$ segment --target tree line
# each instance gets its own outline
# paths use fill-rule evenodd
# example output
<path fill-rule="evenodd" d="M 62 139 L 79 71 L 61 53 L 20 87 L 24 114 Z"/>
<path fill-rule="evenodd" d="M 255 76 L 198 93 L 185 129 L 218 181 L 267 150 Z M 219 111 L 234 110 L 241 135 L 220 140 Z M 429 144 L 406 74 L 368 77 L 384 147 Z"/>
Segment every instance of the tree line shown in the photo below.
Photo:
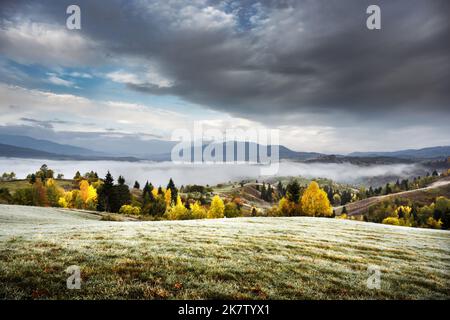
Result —
<path fill-rule="evenodd" d="M 17 189 L 12 195 L 7 188 L 0 189 L 0 198 L 2 202 L 21 205 L 44 206 L 71 208 L 151 217 L 155 219 L 189 219 L 234 217 L 239 216 L 241 207 L 239 201 L 230 201 L 226 203 L 217 195 L 210 196 L 206 194 L 212 189 L 201 186 L 190 186 L 182 187 L 183 191 L 197 192 L 201 194 L 199 199 L 194 199 L 189 192 L 183 199 L 171 177 L 165 189 L 160 186 L 156 188 L 148 181 L 140 191 L 140 185 L 136 180 L 131 191 L 123 176 L 119 176 L 116 183 L 109 170 L 104 178 L 100 179 L 97 173 L 92 171 L 81 175 L 78 170 L 73 178 L 73 185 L 67 190 L 60 186 L 54 176 L 54 171 L 44 164 L 39 170 L 27 176 L 29 186 Z"/>
<path fill-rule="evenodd" d="M 444 196 L 438 196 L 430 204 L 426 204 L 420 201 L 400 198 L 391 199 L 387 199 L 380 203 L 371 206 L 368 211 L 364 216 L 365 221 L 387 224 L 403 226 L 442 229 L 450 229 L 450 200 Z"/>
<path fill-rule="evenodd" d="M 272 207 L 269 211 L 269 215 L 282 216 L 309 216 L 330 217 L 334 217 L 333 209 L 326 193 L 319 185 L 316 181 L 312 181 L 306 188 L 300 186 L 297 180 L 293 180 L 287 184 L 286 188 L 283 188 L 281 182 L 278 184 L 277 189 L 281 196 L 277 206 Z"/>

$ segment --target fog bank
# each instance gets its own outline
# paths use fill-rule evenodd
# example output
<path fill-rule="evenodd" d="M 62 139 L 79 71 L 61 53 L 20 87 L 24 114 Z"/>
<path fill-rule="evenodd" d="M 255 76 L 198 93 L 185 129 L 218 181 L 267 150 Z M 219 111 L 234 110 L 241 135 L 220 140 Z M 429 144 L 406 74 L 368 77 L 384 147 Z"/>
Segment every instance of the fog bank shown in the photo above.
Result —
<path fill-rule="evenodd" d="M 102 178 L 109 169 L 115 179 L 120 175 L 124 176 L 127 184 L 133 184 L 135 180 L 143 184 L 148 180 L 154 185 L 166 185 L 169 178 L 173 178 L 177 185 L 195 184 L 210 185 L 231 181 L 237 181 L 247 178 L 258 179 L 271 177 L 269 176 L 260 177 L 260 166 L 248 164 L 233 165 L 229 164 L 222 164 L 218 165 L 208 164 L 176 165 L 171 162 L 152 162 L 148 161 L 134 162 L 102 161 L 67 161 L 32 159 L 0 158 L 0 173 L 14 171 L 18 178 L 25 178 L 29 173 L 37 171 L 43 163 L 47 164 L 56 174 L 61 173 L 67 178 L 72 178 L 77 170 L 83 174 L 88 171 L 96 171 Z M 360 166 L 347 163 L 341 164 L 307 163 L 301 163 L 283 160 L 280 164 L 277 176 L 302 176 L 308 178 L 328 178 L 340 183 L 357 183 L 373 177 L 392 176 L 405 177 L 422 174 L 424 169 L 416 164 L 399 164 L 364 166 Z"/>

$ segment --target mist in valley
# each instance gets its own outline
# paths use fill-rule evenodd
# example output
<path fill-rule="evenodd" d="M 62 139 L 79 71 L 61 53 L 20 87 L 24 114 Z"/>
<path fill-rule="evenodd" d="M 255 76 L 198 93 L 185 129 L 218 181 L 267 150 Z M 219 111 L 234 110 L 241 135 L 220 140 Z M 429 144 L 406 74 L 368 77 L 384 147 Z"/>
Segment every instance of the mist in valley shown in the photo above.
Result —
<path fill-rule="evenodd" d="M 177 185 L 197 184 L 206 185 L 214 185 L 231 181 L 239 181 L 243 179 L 257 179 L 262 180 L 266 178 L 294 176 L 302 176 L 308 178 L 327 178 L 340 183 L 359 184 L 370 183 L 374 186 L 374 181 L 381 183 L 397 178 L 406 178 L 424 174 L 427 170 L 418 164 L 399 164 L 360 166 L 348 163 L 333 164 L 335 163 L 304 163 L 289 161 L 283 161 L 279 163 L 278 174 L 270 176 L 261 176 L 261 166 L 250 164 L 186 164 L 180 165 L 169 162 L 152 162 L 148 161 L 132 162 L 106 161 L 73 161 L 30 159 L 0 158 L 0 173 L 14 171 L 18 179 L 23 179 L 30 173 L 37 171 L 43 163 L 47 164 L 56 174 L 63 174 L 65 178 L 72 178 L 78 170 L 82 174 L 92 170 L 97 172 L 103 178 L 109 169 L 115 180 L 120 175 L 124 176 L 127 184 L 133 184 L 135 180 L 143 184 L 148 180 L 154 185 L 160 185 L 165 186 L 171 177 Z"/>

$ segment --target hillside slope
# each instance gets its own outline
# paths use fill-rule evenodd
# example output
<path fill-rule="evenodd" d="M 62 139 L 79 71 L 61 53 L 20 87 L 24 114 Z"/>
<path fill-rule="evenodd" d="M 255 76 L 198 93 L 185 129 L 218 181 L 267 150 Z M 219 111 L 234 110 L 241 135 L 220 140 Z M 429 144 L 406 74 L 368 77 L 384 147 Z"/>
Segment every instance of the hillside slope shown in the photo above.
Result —
<path fill-rule="evenodd" d="M 392 199 L 397 198 L 404 198 L 413 200 L 419 198 L 430 198 L 433 200 L 438 196 L 443 196 L 450 197 L 450 177 L 439 180 L 426 187 L 418 189 L 405 191 L 400 192 L 386 195 L 376 196 L 346 204 L 345 206 L 347 210 L 348 215 L 352 216 L 364 214 L 368 211 L 369 207 L 390 198 Z M 341 214 L 344 206 L 339 206 L 334 208 L 335 212 L 337 215 Z"/>
<path fill-rule="evenodd" d="M 246 218 L 186 221 L 136 222 L 113 222 L 99 221 L 97 216 L 60 209 L 0 205 L 0 298 L 68 299 L 119 298 L 153 299 L 157 298 L 196 299 L 211 298 L 234 299 L 328 299 L 371 298 L 379 299 L 450 298 L 450 232 L 444 231 L 398 227 L 335 219 L 299 217 L 283 218 Z M 67 290 L 65 269 L 72 264 L 81 267 L 82 290 Z M 382 274 L 381 290 L 367 289 L 368 265 L 380 266 Z"/>

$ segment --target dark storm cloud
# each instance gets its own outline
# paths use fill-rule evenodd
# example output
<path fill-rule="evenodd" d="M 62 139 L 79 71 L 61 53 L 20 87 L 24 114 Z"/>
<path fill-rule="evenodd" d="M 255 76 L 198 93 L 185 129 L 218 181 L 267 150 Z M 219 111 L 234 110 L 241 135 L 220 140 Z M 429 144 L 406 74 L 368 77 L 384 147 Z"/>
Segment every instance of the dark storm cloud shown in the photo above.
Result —
<path fill-rule="evenodd" d="M 251 1 L 229 2 L 211 1 L 204 5 L 188 4 L 184 1 L 139 2 L 119 1 L 77 1 L 82 9 L 82 35 L 97 42 L 109 62 L 126 57 L 132 57 L 156 67 L 161 75 L 171 80 L 172 87 L 161 87 L 152 83 L 127 83 L 129 89 L 156 95 L 175 95 L 195 103 L 236 115 L 268 122 L 288 123 L 298 114 L 322 115 L 341 113 L 357 118 L 384 118 L 391 114 L 409 112 L 413 113 L 442 112 L 447 118 L 450 114 L 450 78 L 449 43 L 450 35 L 448 15 L 450 7 L 447 0 L 362 1 L 358 0 L 334 1 L 306 1 L 269 1 L 258 3 Z M 39 21 L 64 25 L 65 9 L 71 1 L 50 1 L 40 5 L 15 1 L 3 3 L 3 19 L 33 17 Z M 366 9 L 371 3 L 381 6 L 382 30 L 371 31 L 366 28 Z"/>

